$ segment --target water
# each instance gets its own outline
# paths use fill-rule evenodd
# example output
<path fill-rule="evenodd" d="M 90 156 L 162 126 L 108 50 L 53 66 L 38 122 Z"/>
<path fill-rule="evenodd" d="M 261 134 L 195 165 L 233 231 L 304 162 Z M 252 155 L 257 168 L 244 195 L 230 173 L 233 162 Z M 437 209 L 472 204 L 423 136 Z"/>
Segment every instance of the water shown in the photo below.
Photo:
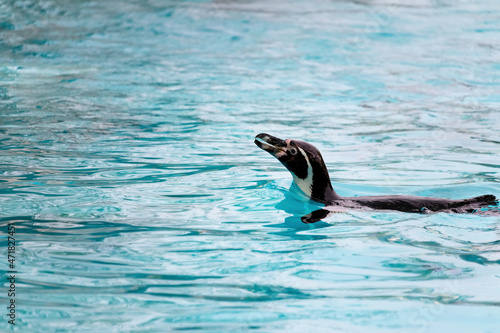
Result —
<path fill-rule="evenodd" d="M 231 331 L 286 332 L 496 332 L 500 326 L 500 218 L 469 215 L 354 212 L 339 214 L 314 225 L 301 224 L 299 217 L 317 208 L 289 190 L 291 177 L 281 164 L 253 144 L 255 134 L 262 132 L 309 141 L 320 149 L 331 172 L 334 187 L 340 195 L 403 194 L 464 198 L 490 193 L 500 197 L 499 141 L 500 77 L 500 8 L 496 1 L 419 0 L 400 6 L 398 1 L 175 1 L 3 1 L 0 5 L 0 192 L 0 210 L 3 253 L 0 268 L 7 272 L 7 223 L 16 223 L 16 326 L 7 324 L 7 281 L 0 295 L 3 310 L 0 330 L 26 332 L 156 332 L 168 330 L 214 332 Z"/>

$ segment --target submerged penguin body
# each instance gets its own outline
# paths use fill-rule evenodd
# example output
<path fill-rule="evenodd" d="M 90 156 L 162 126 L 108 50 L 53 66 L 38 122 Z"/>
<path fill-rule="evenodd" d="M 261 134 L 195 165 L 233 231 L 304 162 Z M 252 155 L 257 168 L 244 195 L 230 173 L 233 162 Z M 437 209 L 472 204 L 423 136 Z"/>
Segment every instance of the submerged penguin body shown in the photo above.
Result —
<path fill-rule="evenodd" d="M 282 140 L 265 133 L 261 133 L 255 137 L 255 144 L 275 157 L 290 171 L 297 186 L 312 200 L 326 205 L 325 209 L 318 210 L 303 217 L 302 221 L 306 223 L 316 222 L 339 209 L 363 209 L 388 210 L 415 213 L 434 213 L 438 212 L 461 213 L 471 213 L 484 207 L 498 204 L 496 197 L 492 195 L 487 195 L 461 200 L 400 195 L 384 196 L 342 197 L 337 194 L 332 187 L 328 171 L 319 150 L 308 142 L 290 139 Z"/>

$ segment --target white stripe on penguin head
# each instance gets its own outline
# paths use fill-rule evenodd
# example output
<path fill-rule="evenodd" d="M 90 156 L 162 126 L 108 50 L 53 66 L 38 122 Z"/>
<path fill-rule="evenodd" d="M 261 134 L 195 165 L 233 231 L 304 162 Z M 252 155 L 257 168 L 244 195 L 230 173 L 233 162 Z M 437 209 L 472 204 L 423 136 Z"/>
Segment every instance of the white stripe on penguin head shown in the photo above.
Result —
<path fill-rule="evenodd" d="M 292 173 L 294 181 L 299 188 L 308 196 L 311 197 L 312 191 L 313 174 L 313 170 L 307 155 L 304 150 L 299 147 L 297 147 L 300 152 L 304 157 L 307 163 L 308 168 L 307 171 L 307 177 L 304 179 L 302 179 L 297 176 L 293 173 Z"/>

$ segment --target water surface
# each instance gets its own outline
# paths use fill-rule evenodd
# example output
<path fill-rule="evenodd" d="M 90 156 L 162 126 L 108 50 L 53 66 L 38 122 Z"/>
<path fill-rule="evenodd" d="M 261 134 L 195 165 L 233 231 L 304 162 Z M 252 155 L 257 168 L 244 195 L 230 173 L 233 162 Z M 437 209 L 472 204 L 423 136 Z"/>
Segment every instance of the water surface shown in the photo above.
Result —
<path fill-rule="evenodd" d="M 499 131 L 500 87 L 500 9 L 495 1 L 418 0 L 401 6 L 402 1 L 149 1 L 6 1 L 0 3 L 0 204 L 1 234 L 7 236 L 7 223 L 17 224 L 17 332 L 227 331 L 292 332 L 495 332 L 500 324 L 500 218 L 471 215 L 352 212 L 336 215 L 314 225 L 301 224 L 299 217 L 317 208 L 289 190 L 292 178 L 284 167 L 252 143 L 259 132 L 310 141 L 322 151 L 339 195 L 411 194 L 459 199 L 490 193 L 500 197 Z M 1 330 L 13 330 L 2 315 Z M 0 263 L 3 273 L 8 270 L 5 253 Z M 3 305 L 9 301 L 5 287 L 0 295 Z"/>

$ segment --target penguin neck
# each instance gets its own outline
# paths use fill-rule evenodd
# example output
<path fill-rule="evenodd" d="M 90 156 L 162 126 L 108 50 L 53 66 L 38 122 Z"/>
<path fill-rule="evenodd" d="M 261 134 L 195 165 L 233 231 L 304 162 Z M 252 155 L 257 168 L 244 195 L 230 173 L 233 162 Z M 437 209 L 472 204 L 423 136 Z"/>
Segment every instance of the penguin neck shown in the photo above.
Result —
<path fill-rule="evenodd" d="M 312 173 L 313 177 L 311 187 L 311 199 L 321 203 L 328 204 L 332 202 L 341 198 L 335 191 L 332 186 L 328 170 L 325 164 L 323 159 L 319 153 L 316 161 L 312 165 Z"/>
<path fill-rule="evenodd" d="M 311 195 L 311 200 L 313 200 L 325 204 L 333 203 L 332 202 L 341 198 L 335 191 L 332 186 L 329 178 L 327 173 L 326 179 L 319 181 L 313 183 Z"/>
<path fill-rule="evenodd" d="M 307 159 L 308 165 L 308 170 L 306 179 L 302 179 L 292 173 L 295 183 L 309 198 L 311 200 L 325 204 L 328 204 L 341 198 L 335 191 L 332 186 L 328 172 L 324 163 L 314 163 L 311 165 Z"/>

